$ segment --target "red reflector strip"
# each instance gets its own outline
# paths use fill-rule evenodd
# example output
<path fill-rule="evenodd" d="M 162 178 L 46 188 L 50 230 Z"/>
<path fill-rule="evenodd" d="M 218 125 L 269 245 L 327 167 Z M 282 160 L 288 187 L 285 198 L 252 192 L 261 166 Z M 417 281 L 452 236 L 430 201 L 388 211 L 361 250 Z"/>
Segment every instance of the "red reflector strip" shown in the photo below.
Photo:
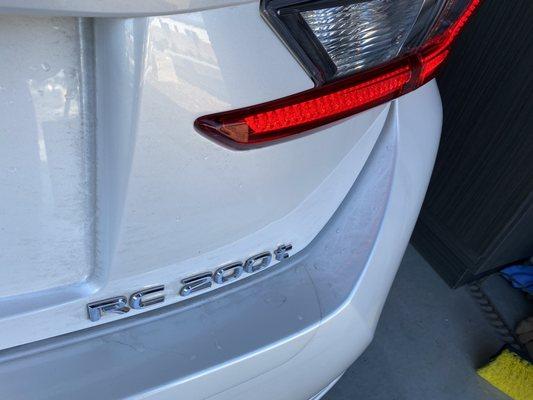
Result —
<path fill-rule="evenodd" d="M 404 67 L 399 70 L 362 83 L 305 101 L 288 106 L 276 108 L 270 111 L 252 114 L 244 118 L 244 121 L 250 129 L 249 135 L 258 135 L 281 129 L 285 129 L 300 125 L 319 122 L 325 119 L 357 109 L 371 103 L 399 92 L 410 79 L 410 72 L 408 67 Z"/>
<path fill-rule="evenodd" d="M 288 137 L 352 115 L 391 100 L 417 88 L 431 79 L 450 53 L 449 48 L 482 0 L 473 0 L 453 25 L 426 44 L 416 52 L 378 68 L 319 87 L 277 100 L 240 109 L 205 116 L 195 120 L 195 127 L 201 132 L 234 148 L 241 149 L 255 147 Z"/>
<path fill-rule="evenodd" d="M 450 46 L 460 33 L 474 12 L 481 2 L 481 0 L 472 0 L 458 19 L 445 31 L 436 37 L 430 39 L 428 43 L 424 47 L 421 52 L 420 60 L 421 66 L 420 76 L 418 81 L 418 85 L 421 85 L 433 78 L 439 67 L 443 64 L 450 52 Z"/>
<path fill-rule="evenodd" d="M 447 32 L 444 33 L 444 36 L 446 36 L 445 45 L 447 46 L 451 45 L 451 44 L 460 33 L 476 9 L 480 4 L 482 0 L 471 0 L 470 4 L 469 4 L 465 10 L 455 23 L 449 28 Z"/>
<path fill-rule="evenodd" d="M 196 120 L 195 125 L 199 131 L 204 133 L 235 148 L 244 148 L 284 138 L 349 116 L 400 96 L 405 86 L 411 79 L 411 68 L 406 62 L 400 62 L 377 74 L 372 70 L 370 80 L 367 73 L 362 74 L 274 101 L 245 108 L 206 116 Z"/>
<path fill-rule="evenodd" d="M 422 67 L 420 72 L 420 76 L 419 80 L 420 84 L 427 82 L 434 74 L 437 70 L 443 63 L 446 59 L 449 53 L 449 49 L 444 49 L 443 51 L 435 53 L 430 53 L 429 55 L 421 57 L 421 61 Z"/>

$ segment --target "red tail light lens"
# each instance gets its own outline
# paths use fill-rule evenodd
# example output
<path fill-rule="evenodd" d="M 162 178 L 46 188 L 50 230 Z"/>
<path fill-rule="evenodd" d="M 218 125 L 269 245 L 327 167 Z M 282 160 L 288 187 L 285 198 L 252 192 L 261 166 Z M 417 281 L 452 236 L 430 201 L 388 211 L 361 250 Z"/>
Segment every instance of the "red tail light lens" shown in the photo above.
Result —
<path fill-rule="evenodd" d="M 421 44 L 406 54 L 377 67 L 319 86 L 313 89 L 273 101 L 236 110 L 209 115 L 196 119 L 195 126 L 199 131 L 217 140 L 239 149 L 254 147 L 267 144 L 346 117 L 391 100 L 413 90 L 432 79 L 449 54 L 451 45 L 482 0 L 447 0 L 435 21 L 427 30 L 426 38 Z"/>
<path fill-rule="evenodd" d="M 198 129 L 230 145 L 255 145 L 289 136 L 342 118 L 399 96 L 406 83 L 410 80 L 411 72 L 409 67 L 401 65 L 369 79 L 364 75 L 317 88 L 278 100 L 238 110 L 221 113 L 200 118 L 195 122 Z"/>
<path fill-rule="evenodd" d="M 327 119 L 337 119 L 339 114 L 352 113 L 360 107 L 367 105 L 369 101 L 381 101 L 398 93 L 409 80 L 410 72 L 406 66 L 396 71 L 385 74 L 381 76 L 362 83 L 355 83 L 339 90 L 313 97 L 307 100 L 303 99 L 299 102 L 282 107 L 276 105 L 273 110 L 260 112 L 256 114 L 252 114 L 244 118 L 244 123 L 257 135 L 263 135 L 285 129 L 304 125 L 309 126 L 323 123 Z"/>
<path fill-rule="evenodd" d="M 440 16 L 435 24 L 429 37 L 419 51 L 419 56 L 422 67 L 420 74 L 418 86 L 422 85 L 434 77 L 437 70 L 446 59 L 450 52 L 450 47 L 462 30 L 474 12 L 481 2 L 481 0 L 452 0 L 447 2 L 445 7 Z"/>

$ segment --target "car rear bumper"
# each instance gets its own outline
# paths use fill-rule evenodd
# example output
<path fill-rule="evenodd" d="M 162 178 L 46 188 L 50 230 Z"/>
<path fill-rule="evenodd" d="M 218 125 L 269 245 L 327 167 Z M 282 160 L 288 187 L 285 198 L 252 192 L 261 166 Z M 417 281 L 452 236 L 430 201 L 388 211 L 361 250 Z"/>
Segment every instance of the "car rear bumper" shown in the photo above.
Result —
<path fill-rule="evenodd" d="M 382 308 L 414 226 L 429 180 L 439 141 L 441 125 L 441 105 L 436 83 L 432 81 L 420 89 L 392 102 L 384 128 L 364 168 L 341 206 L 320 233 L 304 250 L 257 276 L 213 293 L 105 325 L 13 348 L 0 352 L 0 393 L 3 398 L 52 398 L 57 399 L 108 398 L 201 399 L 308 400 L 333 381 L 362 353 L 371 340 Z"/>

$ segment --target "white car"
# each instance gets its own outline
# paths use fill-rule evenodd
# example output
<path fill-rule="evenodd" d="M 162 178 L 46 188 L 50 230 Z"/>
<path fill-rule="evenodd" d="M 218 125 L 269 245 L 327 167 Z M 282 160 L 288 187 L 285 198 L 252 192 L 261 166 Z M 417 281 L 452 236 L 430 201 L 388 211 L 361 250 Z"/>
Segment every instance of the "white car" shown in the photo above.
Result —
<path fill-rule="evenodd" d="M 421 207 L 437 150 L 442 120 L 440 96 L 433 78 L 479 0 L 177 0 L 0 0 L 0 399 L 114 399 L 125 398 L 239 400 L 318 400 L 370 343 L 385 300 Z"/>

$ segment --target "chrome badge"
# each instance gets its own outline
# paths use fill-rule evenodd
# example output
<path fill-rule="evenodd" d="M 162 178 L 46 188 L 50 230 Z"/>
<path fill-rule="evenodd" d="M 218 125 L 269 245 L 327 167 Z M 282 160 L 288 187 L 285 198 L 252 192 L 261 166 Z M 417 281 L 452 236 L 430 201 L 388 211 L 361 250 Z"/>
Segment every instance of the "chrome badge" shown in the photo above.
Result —
<path fill-rule="evenodd" d="M 218 267 L 213 272 L 209 271 L 191 276 L 181 280 L 181 286 L 177 294 L 182 297 L 186 297 L 210 289 L 214 286 L 221 286 L 236 281 L 244 275 L 251 275 L 263 270 L 270 266 L 273 256 L 278 262 L 288 258 L 293 247 L 291 244 L 282 244 L 276 248 L 273 252 L 268 251 L 257 254 L 242 261 L 237 261 Z M 87 307 L 88 318 L 94 322 L 99 321 L 106 313 L 123 314 L 129 312 L 131 308 L 136 309 L 143 309 L 165 301 L 165 285 L 155 285 L 137 291 L 131 294 L 129 299 L 125 296 L 119 296 L 89 303 Z"/>

